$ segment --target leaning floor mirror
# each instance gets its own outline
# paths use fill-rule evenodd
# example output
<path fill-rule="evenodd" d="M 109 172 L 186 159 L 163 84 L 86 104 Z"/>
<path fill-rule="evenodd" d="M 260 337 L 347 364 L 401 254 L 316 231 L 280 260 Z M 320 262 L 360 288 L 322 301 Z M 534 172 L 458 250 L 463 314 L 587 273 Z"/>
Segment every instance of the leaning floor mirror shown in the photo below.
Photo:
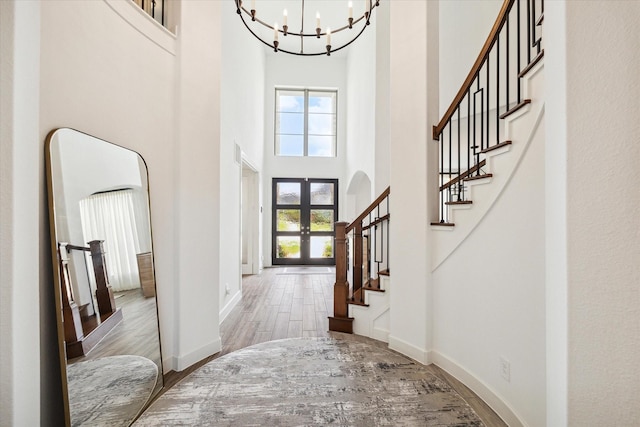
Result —
<path fill-rule="evenodd" d="M 163 378 L 152 244 L 147 171 L 144 159 L 135 152 L 72 129 L 62 128 L 51 132 L 47 138 L 46 150 L 53 265 L 58 325 L 58 337 L 67 426 L 129 426 L 163 386 Z"/>

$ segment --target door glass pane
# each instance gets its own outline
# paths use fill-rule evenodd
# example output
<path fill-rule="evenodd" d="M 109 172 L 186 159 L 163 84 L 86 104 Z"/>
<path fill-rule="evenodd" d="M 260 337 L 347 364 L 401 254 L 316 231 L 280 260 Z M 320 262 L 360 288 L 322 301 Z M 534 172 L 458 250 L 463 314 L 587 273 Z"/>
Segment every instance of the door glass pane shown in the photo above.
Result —
<path fill-rule="evenodd" d="M 282 205 L 299 205 L 301 200 L 301 183 L 297 182 L 278 182 L 277 185 L 277 204 Z"/>
<path fill-rule="evenodd" d="M 310 212 L 310 231 L 333 231 L 334 219 L 334 212 L 332 209 L 328 210 L 324 210 L 312 209 Z"/>
<path fill-rule="evenodd" d="M 277 258 L 300 258 L 300 236 L 277 236 Z"/>
<path fill-rule="evenodd" d="M 310 203 L 313 205 L 334 205 L 334 183 L 310 183 Z"/>
<path fill-rule="evenodd" d="M 310 239 L 310 258 L 333 258 L 333 236 L 312 236 Z"/>
<path fill-rule="evenodd" d="M 277 231 L 300 231 L 300 210 L 296 209 L 287 209 L 283 210 L 279 209 L 277 211 Z"/>

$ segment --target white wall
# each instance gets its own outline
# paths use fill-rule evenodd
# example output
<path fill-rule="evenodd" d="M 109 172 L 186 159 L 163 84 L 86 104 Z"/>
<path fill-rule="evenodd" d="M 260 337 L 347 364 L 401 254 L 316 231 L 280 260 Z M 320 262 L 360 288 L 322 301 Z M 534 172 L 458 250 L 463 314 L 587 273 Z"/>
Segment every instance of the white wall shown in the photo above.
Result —
<path fill-rule="evenodd" d="M 567 126 L 566 113 L 567 109 L 566 70 L 567 45 L 566 40 L 566 2 L 548 2 L 545 20 L 545 44 L 555 46 L 545 52 L 546 108 L 547 113 L 545 143 L 545 207 L 546 320 L 546 374 L 547 426 L 566 426 L 568 421 L 568 358 L 569 349 L 567 345 L 568 329 L 567 229 L 567 146 Z"/>
<path fill-rule="evenodd" d="M 440 58 L 439 62 L 440 84 L 440 113 L 445 112 L 467 76 L 489 34 L 493 24 L 503 3 L 503 0 L 486 0 L 480 1 L 458 0 L 440 0 L 439 5 L 440 28 L 439 41 Z"/>
<path fill-rule="evenodd" d="M 0 3 L 0 153 L 0 268 L 0 408 L 0 425 L 40 425 L 41 416 L 60 421 L 62 415 L 59 394 L 52 394 L 50 398 L 40 396 L 55 389 L 59 379 L 58 362 L 49 356 L 56 353 L 55 314 L 53 307 L 53 288 L 50 278 L 50 259 L 43 249 L 48 246 L 47 222 L 44 185 L 43 141 L 40 137 L 38 126 L 39 107 L 40 7 L 36 2 L 4 1 Z M 51 334 L 41 339 L 41 328 Z"/>
<path fill-rule="evenodd" d="M 389 110 L 390 114 L 390 181 L 391 187 L 390 208 L 392 219 L 390 242 L 390 269 L 393 275 L 393 289 L 391 301 L 389 346 L 423 363 L 427 363 L 428 351 L 431 341 L 428 285 L 429 279 L 427 233 L 430 188 L 438 188 L 426 168 L 433 153 L 428 144 L 430 123 L 437 120 L 437 70 L 433 66 L 435 61 L 427 61 L 427 57 L 437 57 L 438 2 L 399 1 L 390 2 L 390 61 L 391 65 Z"/>
<path fill-rule="evenodd" d="M 375 181 L 373 189 L 375 197 L 383 192 L 390 184 L 390 116 L 389 112 L 391 63 L 389 62 L 390 52 L 390 7 L 385 7 L 376 8 L 374 21 L 376 37 L 375 89 L 376 93 L 375 104 L 375 171 L 374 175 Z"/>
<path fill-rule="evenodd" d="M 562 103 L 563 94 L 550 94 L 550 102 L 557 100 L 561 108 L 557 111 L 566 121 L 566 137 L 561 131 L 557 136 L 549 129 L 549 145 L 557 144 L 559 152 L 566 150 L 566 165 L 551 164 L 567 179 L 554 185 L 566 185 L 565 206 L 549 207 L 552 213 L 566 215 L 566 282 L 557 284 L 567 291 L 566 307 L 555 309 L 554 317 L 564 311 L 567 321 L 567 368 L 565 372 L 568 392 L 566 419 L 567 425 L 637 425 L 640 412 L 636 397 L 640 392 L 640 307 L 640 218 L 639 173 L 640 141 L 640 79 L 637 72 L 640 62 L 638 23 L 640 19 L 640 3 L 621 1 L 594 1 L 580 4 L 568 2 L 562 6 L 564 22 L 551 21 L 565 31 L 563 43 L 566 50 L 566 74 L 555 76 L 560 90 L 566 93 L 566 105 Z M 562 366 L 563 360 L 552 359 L 557 368 Z M 557 295 L 549 294 L 555 304 Z"/>
<path fill-rule="evenodd" d="M 346 150 L 345 175 L 350 184 L 358 171 L 366 174 L 375 187 L 376 143 L 376 66 L 376 36 L 375 29 L 367 29 L 354 44 L 349 47 L 349 55 L 346 61 L 347 91 L 347 132 L 345 140 Z M 376 21 L 381 8 L 377 8 L 375 12 Z M 369 194 L 369 202 L 377 196 Z"/>
<path fill-rule="evenodd" d="M 545 424 L 545 373 L 545 251 L 544 226 L 544 126 L 539 126 L 517 170 L 489 212 L 464 241 L 433 273 L 433 337 L 434 361 L 448 370 L 451 363 L 462 369 L 476 379 L 472 382 L 462 378 L 471 388 L 479 387 L 477 381 L 498 396 L 525 425 L 536 426 Z M 502 379 L 500 369 L 500 357 L 510 362 L 510 381 Z M 517 425 L 518 420 L 505 419 L 509 425 Z M 483 390 L 475 390 L 482 396 Z M 522 144 L 526 141 L 515 141 Z"/>
<path fill-rule="evenodd" d="M 263 264 L 270 267 L 272 254 L 271 243 L 271 234 L 272 178 L 293 177 L 306 178 L 337 178 L 339 182 L 339 218 L 343 217 L 346 190 L 348 183 L 344 174 L 345 157 L 346 111 L 346 100 L 348 95 L 346 77 L 346 60 L 337 56 L 301 57 L 267 52 L 266 65 L 265 94 L 264 172 L 263 179 Z M 338 125 L 337 158 L 292 157 L 280 157 L 274 155 L 274 124 L 275 88 L 284 86 L 307 88 L 329 88 L 338 90 Z"/>
<path fill-rule="evenodd" d="M 262 170 L 264 151 L 264 89 L 265 73 L 264 54 L 262 46 L 244 27 L 236 16 L 235 4 L 229 1 L 222 3 L 222 13 L 226 18 L 222 20 L 222 45 L 221 110 L 220 197 L 224 204 L 221 210 L 220 225 L 220 248 L 221 266 L 219 283 L 221 320 L 230 312 L 241 296 L 241 267 L 240 240 L 241 218 L 240 208 L 241 182 L 241 164 L 236 162 L 235 144 L 240 147 L 247 161 L 256 168 L 259 174 Z M 225 291 L 228 284 L 229 292 Z"/>
<path fill-rule="evenodd" d="M 144 37 L 105 2 L 42 2 L 42 23 L 41 106 L 40 134 L 43 141 L 49 131 L 58 127 L 70 127 L 139 152 L 149 165 L 151 212 L 155 253 L 159 308 L 164 357 L 171 355 L 175 347 L 172 330 L 174 313 L 171 301 L 175 270 L 173 261 L 174 234 L 173 174 L 174 168 L 172 159 L 174 123 L 172 109 L 174 99 L 175 55 Z M 171 43 L 175 40 L 161 29 L 151 27 L 156 37 Z M 139 73 L 145 74 L 147 78 L 134 78 Z"/>
<path fill-rule="evenodd" d="M 165 370 L 182 368 L 219 349 L 218 303 L 219 179 L 219 51 L 202 40 L 220 40 L 218 2 L 185 2 L 178 24 L 186 30 L 177 39 L 138 10 L 133 3 L 104 1 L 80 2 L 2 2 L 2 92 L 3 166 L 2 211 L 10 220 L 10 238 L 2 238 L 3 259 L 2 316 L 2 418 L 9 425 L 61 425 L 60 373 L 54 356 L 57 350 L 44 165 L 44 138 L 52 128 L 71 127 L 140 152 L 149 167 L 153 233 L 163 354 Z M 4 346 L 6 336 L 13 344 Z"/>
<path fill-rule="evenodd" d="M 178 141 L 174 151 L 177 164 L 176 188 L 177 220 L 176 234 L 178 273 L 174 288 L 176 314 L 174 330 L 176 345 L 173 367 L 177 370 L 182 370 L 221 349 L 219 333 L 219 297 L 220 249 L 221 176 L 219 166 L 221 159 L 220 126 L 220 93 L 221 55 L 220 48 L 208 41 L 221 39 L 221 2 L 181 2 L 178 41 L 178 97 L 179 119 L 177 131 Z"/>

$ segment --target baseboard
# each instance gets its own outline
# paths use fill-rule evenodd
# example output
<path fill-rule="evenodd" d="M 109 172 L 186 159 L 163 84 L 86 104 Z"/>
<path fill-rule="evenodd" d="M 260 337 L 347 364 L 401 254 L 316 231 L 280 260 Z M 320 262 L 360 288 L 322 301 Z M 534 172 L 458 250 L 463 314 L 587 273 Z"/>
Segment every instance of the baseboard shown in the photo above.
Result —
<path fill-rule="evenodd" d="M 173 369 L 179 372 L 189 367 L 207 357 L 221 351 L 221 340 L 219 336 L 217 339 L 185 355 L 173 358 Z"/>
<path fill-rule="evenodd" d="M 376 340 L 388 343 L 389 341 L 389 332 L 390 331 L 377 328 L 373 328 L 372 331 L 371 338 L 375 339 Z"/>
<path fill-rule="evenodd" d="M 388 340 L 390 350 L 391 349 L 397 351 L 414 360 L 422 364 L 426 365 L 430 363 L 429 356 L 429 352 L 404 341 L 393 336 L 389 335 Z"/>
<path fill-rule="evenodd" d="M 474 392 L 502 418 L 509 427 L 526 427 L 527 425 L 517 416 L 515 412 L 503 399 L 481 380 L 476 377 L 453 360 L 436 351 L 429 351 L 431 362 L 439 367 L 457 379 Z"/>
<path fill-rule="evenodd" d="M 242 298 L 242 292 L 238 291 L 230 300 L 220 312 L 219 315 L 219 324 L 221 324 L 236 306 L 241 300 Z"/>

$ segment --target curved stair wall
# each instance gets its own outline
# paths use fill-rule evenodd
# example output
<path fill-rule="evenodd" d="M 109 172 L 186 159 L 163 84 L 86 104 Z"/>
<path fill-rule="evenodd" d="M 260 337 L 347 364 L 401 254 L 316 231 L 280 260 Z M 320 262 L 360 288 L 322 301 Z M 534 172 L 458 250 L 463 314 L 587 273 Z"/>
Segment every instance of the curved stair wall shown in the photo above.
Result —
<path fill-rule="evenodd" d="M 511 143 L 486 153 L 485 164 L 482 169 L 489 177 L 467 182 L 467 198 L 473 203 L 447 206 L 450 226 L 432 225 L 432 230 L 439 231 L 433 234 L 432 266 L 435 270 L 464 240 L 490 211 L 513 176 L 532 142 L 541 124 L 544 113 L 544 99 L 539 95 L 544 94 L 543 63 L 539 63 L 525 78 L 523 82 L 525 96 L 532 102 L 505 119 L 504 127 L 505 139 Z"/>
<path fill-rule="evenodd" d="M 472 205 L 463 209 L 455 208 L 452 214 L 455 223 L 453 227 L 431 226 L 441 231 L 433 234 L 432 313 L 433 343 L 430 360 L 462 381 L 491 406 L 510 426 L 527 425 L 545 425 L 545 288 L 544 235 L 539 231 L 544 229 L 544 164 L 544 102 L 537 94 L 544 94 L 543 63 L 529 74 L 527 85 L 532 101 L 530 106 L 508 119 L 506 127 L 513 142 L 508 148 L 496 150 L 487 159 L 487 172 L 493 174 L 489 182 L 472 184 L 471 191 Z M 504 361 L 509 372 L 502 371 Z"/>

